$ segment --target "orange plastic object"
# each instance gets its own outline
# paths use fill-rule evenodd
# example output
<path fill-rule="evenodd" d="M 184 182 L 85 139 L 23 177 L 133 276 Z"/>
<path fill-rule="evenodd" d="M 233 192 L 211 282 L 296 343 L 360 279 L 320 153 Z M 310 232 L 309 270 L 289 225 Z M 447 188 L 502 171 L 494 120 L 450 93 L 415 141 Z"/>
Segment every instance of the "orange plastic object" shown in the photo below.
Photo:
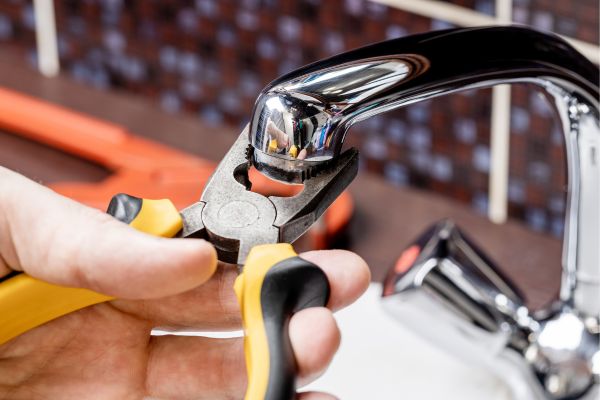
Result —
<path fill-rule="evenodd" d="M 0 87 L 0 129 L 61 150 L 102 166 L 113 173 L 100 183 L 74 182 L 63 182 L 50 185 L 55 191 L 88 205 L 104 210 L 114 194 L 124 192 L 140 197 L 153 199 L 168 198 L 180 209 L 197 201 L 205 184 L 215 168 L 215 164 L 190 154 L 129 133 L 121 126 L 104 121 Z M 315 224 L 311 232 L 312 248 L 325 248 L 330 238 L 339 234 L 346 226 L 353 212 L 353 203 L 349 193 L 343 193 L 331 206 L 320 223 Z M 263 194 L 286 196 L 294 194 L 300 188 L 272 181 L 256 171 L 250 171 L 253 190 Z"/>

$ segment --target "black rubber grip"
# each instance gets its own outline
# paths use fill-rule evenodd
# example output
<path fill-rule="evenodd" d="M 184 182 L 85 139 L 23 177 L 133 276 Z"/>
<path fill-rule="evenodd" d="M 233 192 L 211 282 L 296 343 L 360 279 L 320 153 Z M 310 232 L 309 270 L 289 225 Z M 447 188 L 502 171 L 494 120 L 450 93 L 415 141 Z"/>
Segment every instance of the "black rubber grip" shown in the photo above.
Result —
<path fill-rule="evenodd" d="M 120 221 L 129 224 L 132 222 L 139 213 L 142 207 L 143 199 L 122 193 L 120 193 L 112 197 L 107 210 L 107 213 L 111 215 Z"/>
<path fill-rule="evenodd" d="M 284 400 L 296 398 L 296 379 L 298 372 L 298 368 L 289 338 L 289 323 L 292 315 L 305 308 L 325 306 L 329 300 L 330 289 L 327 277 L 319 267 L 299 257 L 293 257 L 280 262 L 271 268 L 265 276 L 261 291 L 261 302 L 264 324 L 268 342 L 270 366 L 269 371 L 269 382 L 265 400 Z"/>

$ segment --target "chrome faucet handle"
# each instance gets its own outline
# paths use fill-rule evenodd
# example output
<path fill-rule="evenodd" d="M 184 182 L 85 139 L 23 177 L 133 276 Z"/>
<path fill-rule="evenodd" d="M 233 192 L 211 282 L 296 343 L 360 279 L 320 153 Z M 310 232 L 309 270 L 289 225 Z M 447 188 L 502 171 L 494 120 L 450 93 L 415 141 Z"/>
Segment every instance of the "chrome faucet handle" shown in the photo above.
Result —
<path fill-rule="evenodd" d="M 538 314 L 533 314 L 524 304 L 523 296 L 494 263 L 451 221 L 442 221 L 431 228 L 403 252 L 385 280 L 382 301 L 385 308 L 404 325 L 443 349 L 472 364 L 486 367 L 509 383 L 515 398 L 521 400 L 540 399 L 594 399 L 598 392 L 599 360 L 598 331 L 564 304 L 559 304 Z"/>
<path fill-rule="evenodd" d="M 444 220 L 431 227 L 404 251 L 385 279 L 383 289 L 383 303 L 386 309 L 403 321 L 413 321 L 418 318 L 425 319 L 430 327 L 426 333 L 419 330 L 420 335 L 431 335 L 430 339 L 471 362 L 480 363 L 495 357 L 508 341 L 519 347 L 531 329 L 530 324 L 531 316 L 518 289 L 484 253 L 450 220 Z"/>

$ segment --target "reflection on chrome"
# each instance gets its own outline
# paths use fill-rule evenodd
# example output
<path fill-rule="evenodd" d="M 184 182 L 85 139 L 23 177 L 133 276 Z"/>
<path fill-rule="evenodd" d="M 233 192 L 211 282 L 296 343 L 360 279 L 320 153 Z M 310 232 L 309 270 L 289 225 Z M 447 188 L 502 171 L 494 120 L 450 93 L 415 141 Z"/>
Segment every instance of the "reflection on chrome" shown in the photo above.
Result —
<path fill-rule="evenodd" d="M 316 162 L 329 159 L 338 154 L 342 143 L 333 135 L 341 130 L 345 131 L 351 124 L 368 116 L 370 109 L 382 107 L 386 94 L 406 80 L 418 75 L 426 66 L 425 59 L 412 55 L 403 55 L 398 57 L 380 58 L 372 58 L 329 68 L 310 74 L 300 76 L 272 87 L 269 91 L 262 94 L 257 101 L 250 128 L 250 132 L 261 132 L 250 137 L 252 145 L 263 153 L 279 157 L 283 160 L 306 162 Z"/>
<path fill-rule="evenodd" d="M 452 257 L 436 253 L 437 245 L 422 250 L 419 260 L 412 268 L 390 279 L 386 286 L 386 304 L 407 326 L 463 358 L 481 361 L 505 377 L 518 399 L 596 399 L 600 382 L 598 373 L 600 296 L 600 140 L 598 68 L 558 37 L 519 27 L 491 27 L 439 31 L 382 42 L 314 63 L 277 79 L 265 88 L 257 100 L 250 124 L 249 139 L 253 146 L 252 163 L 266 175 L 288 182 L 301 182 L 326 165 L 341 152 L 346 133 L 353 123 L 392 109 L 434 97 L 465 90 L 509 83 L 533 83 L 552 97 L 560 117 L 565 139 L 568 167 L 568 205 L 565 228 L 560 301 L 539 313 L 532 314 L 512 284 L 505 280 L 489 260 L 462 238 L 456 229 L 446 226 L 437 230 L 435 242 L 453 246 Z"/>

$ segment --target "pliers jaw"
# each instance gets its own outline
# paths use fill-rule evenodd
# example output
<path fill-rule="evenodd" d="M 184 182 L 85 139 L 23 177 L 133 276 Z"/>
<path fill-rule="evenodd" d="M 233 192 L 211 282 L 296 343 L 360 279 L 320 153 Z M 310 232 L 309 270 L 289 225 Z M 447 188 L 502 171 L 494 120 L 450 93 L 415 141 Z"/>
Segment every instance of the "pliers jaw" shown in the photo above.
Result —
<path fill-rule="evenodd" d="M 282 242 L 291 243 L 303 234 L 325 211 L 350 183 L 358 173 L 358 151 L 354 149 L 348 150 L 304 182 L 303 190 L 292 197 L 265 196 L 251 191 L 251 183 L 248 176 L 252 155 L 248 140 L 248 131 L 244 130 L 219 165 L 206 185 L 199 202 L 181 211 L 184 222 L 182 237 L 201 237 L 209 240 L 217 249 L 219 260 L 234 264 L 243 265 L 251 248 L 257 245 Z"/>
<path fill-rule="evenodd" d="M 315 175 L 303 181 L 303 190 L 292 197 L 285 197 L 269 196 L 277 211 L 277 215 L 273 225 L 279 229 L 279 242 L 292 243 L 308 230 L 355 178 L 358 172 L 358 150 L 351 148 L 338 156 L 334 161 L 328 161 L 321 170 L 315 170 Z"/>

